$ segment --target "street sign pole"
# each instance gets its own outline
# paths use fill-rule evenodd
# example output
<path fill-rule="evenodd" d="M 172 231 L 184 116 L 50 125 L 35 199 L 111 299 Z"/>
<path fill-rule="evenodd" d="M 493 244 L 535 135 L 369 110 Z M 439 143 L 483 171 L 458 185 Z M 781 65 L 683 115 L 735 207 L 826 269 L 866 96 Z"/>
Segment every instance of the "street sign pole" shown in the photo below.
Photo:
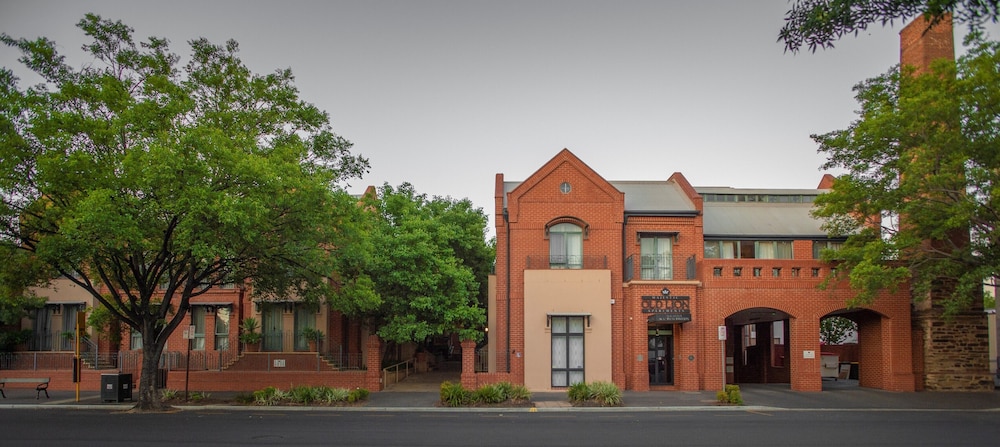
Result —
<path fill-rule="evenodd" d="M 185 330 L 183 334 L 185 339 L 187 339 L 187 349 L 185 371 L 185 385 L 184 398 L 186 402 L 188 399 L 189 384 L 190 364 L 190 358 L 192 341 L 194 337 L 195 331 L 195 326 L 191 325 Z"/>
<path fill-rule="evenodd" d="M 76 402 L 80 402 L 80 383 L 82 380 L 82 362 L 80 348 L 80 341 L 85 330 L 86 320 L 86 313 L 82 311 L 77 313 L 75 345 L 74 367 L 75 397 Z"/>
<path fill-rule="evenodd" d="M 721 377 L 722 387 L 719 389 L 725 390 L 727 370 L 726 366 L 726 350 L 727 328 L 723 324 L 718 327 L 718 337 L 720 341 L 722 358 L 722 364 Z"/>

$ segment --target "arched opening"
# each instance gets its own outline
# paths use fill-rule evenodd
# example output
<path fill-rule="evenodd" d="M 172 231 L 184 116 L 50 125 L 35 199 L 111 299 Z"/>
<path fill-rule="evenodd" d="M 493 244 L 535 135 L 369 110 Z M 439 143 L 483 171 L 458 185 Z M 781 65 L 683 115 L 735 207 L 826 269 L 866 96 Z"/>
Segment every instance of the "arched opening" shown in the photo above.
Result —
<path fill-rule="evenodd" d="M 748 309 L 732 314 L 726 320 L 727 333 L 725 366 L 726 370 L 726 383 L 790 383 L 791 367 L 789 352 L 790 342 L 790 315 L 778 309 L 760 307 Z"/>
<path fill-rule="evenodd" d="M 887 389 L 886 376 L 889 360 L 884 342 L 887 335 L 884 316 L 874 311 L 866 309 L 841 309 L 823 316 L 820 320 L 822 360 L 821 369 L 824 390 L 829 390 L 859 386 L 883 389 Z M 842 320 L 848 320 L 855 326 L 850 329 Z"/>

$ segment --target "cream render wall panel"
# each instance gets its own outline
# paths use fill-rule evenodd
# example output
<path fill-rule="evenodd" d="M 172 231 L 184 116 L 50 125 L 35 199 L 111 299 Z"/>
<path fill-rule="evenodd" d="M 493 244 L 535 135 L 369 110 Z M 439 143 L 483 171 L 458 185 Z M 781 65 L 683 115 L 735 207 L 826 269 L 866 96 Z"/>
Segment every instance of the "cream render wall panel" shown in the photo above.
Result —
<path fill-rule="evenodd" d="M 534 391 L 551 390 L 551 333 L 546 326 L 547 315 L 590 314 L 590 326 L 584 329 L 584 374 L 587 382 L 612 380 L 611 355 L 612 351 L 611 286 L 611 270 L 525 270 L 524 322 L 525 346 L 523 354 L 525 369 L 525 386 Z"/>

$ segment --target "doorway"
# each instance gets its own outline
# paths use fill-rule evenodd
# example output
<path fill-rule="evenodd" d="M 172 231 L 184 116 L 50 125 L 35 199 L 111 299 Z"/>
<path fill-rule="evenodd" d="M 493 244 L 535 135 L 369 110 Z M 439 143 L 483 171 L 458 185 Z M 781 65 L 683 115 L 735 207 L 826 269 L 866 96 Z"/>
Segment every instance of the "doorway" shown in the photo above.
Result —
<path fill-rule="evenodd" d="M 674 367 L 673 360 L 673 335 L 672 326 L 660 326 L 648 328 L 648 351 L 649 381 L 650 385 L 673 385 L 674 381 L 673 372 Z"/>

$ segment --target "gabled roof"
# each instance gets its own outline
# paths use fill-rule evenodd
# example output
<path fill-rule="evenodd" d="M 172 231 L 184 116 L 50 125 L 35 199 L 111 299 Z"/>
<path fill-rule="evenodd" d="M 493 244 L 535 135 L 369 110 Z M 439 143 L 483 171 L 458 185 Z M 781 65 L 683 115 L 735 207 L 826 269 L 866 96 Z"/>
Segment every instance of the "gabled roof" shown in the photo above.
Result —
<path fill-rule="evenodd" d="M 674 173 L 668 180 L 610 181 L 606 183 L 624 196 L 624 212 L 628 214 L 667 215 L 696 215 L 701 213 L 703 217 L 703 234 L 707 238 L 825 238 L 828 234 L 821 228 L 823 221 L 810 215 L 813 208 L 812 198 L 829 190 L 826 189 L 771 189 L 763 188 L 741 189 L 729 187 L 692 187 L 680 173 Z M 600 178 L 598 174 L 565 149 L 529 178 L 528 182 L 536 182 L 553 169 L 557 163 L 568 161 Z M 503 208 L 509 207 L 507 201 L 510 193 L 520 188 L 532 186 L 520 181 L 503 181 Z M 740 195 L 740 201 L 725 201 L 703 200 L 705 195 Z M 819 187 L 829 187 L 834 179 L 830 176 L 825 176 Z M 761 196 L 760 201 L 743 201 L 744 196 Z M 503 178 L 498 175 L 498 182 Z"/>

